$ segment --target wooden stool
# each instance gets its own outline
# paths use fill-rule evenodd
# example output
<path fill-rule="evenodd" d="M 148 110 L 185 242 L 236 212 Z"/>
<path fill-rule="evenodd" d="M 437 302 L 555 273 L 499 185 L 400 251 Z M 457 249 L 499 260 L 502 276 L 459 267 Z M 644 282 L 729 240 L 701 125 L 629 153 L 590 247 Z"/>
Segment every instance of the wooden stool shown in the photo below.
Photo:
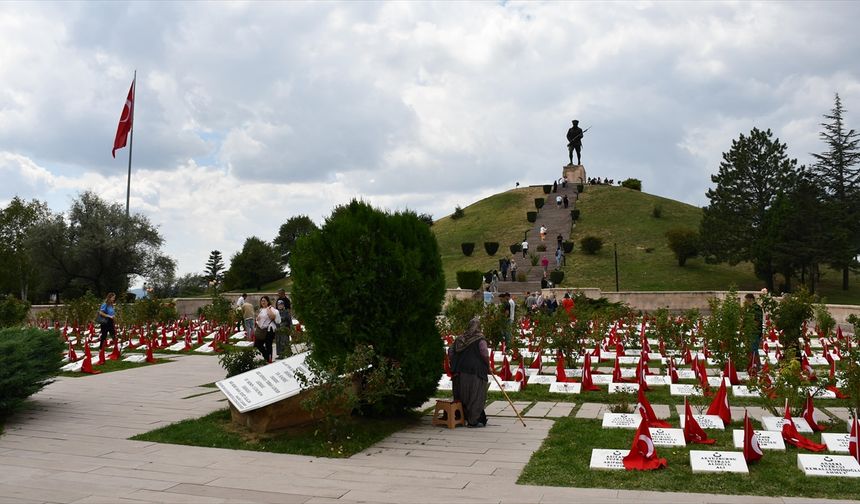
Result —
<path fill-rule="evenodd" d="M 437 400 L 435 407 L 432 421 L 432 425 L 447 425 L 448 428 L 453 429 L 458 425 L 466 426 L 464 411 L 461 402 L 450 400 Z M 439 414 L 441 412 L 447 415 Z M 459 413 L 459 419 L 456 417 Z"/>

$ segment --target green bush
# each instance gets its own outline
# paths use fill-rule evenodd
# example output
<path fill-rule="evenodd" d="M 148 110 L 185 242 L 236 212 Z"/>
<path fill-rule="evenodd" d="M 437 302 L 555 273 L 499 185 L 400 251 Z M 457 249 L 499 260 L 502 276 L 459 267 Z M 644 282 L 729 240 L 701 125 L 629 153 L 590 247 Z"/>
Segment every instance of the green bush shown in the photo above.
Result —
<path fill-rule="evenodd" d="M 207 320 L 220 324 L 225 324 L 232 325 L 236 322 L 238 315 L 232 302 L 226 298 L 219 294 L 215 294 L 212 298 L 211 303 L 203 307 L 201 313 Z"/>
<path fill-rule="evenodd" d="M 31 395 L 37 392 L 50 382 L 57 375 L 62 364 L 64 345 L 57 330 L 45 331 L 33 328 L 9 328 L 0 330 L 0 418 L 4 418 L 13 412 L 18 405 Z"/>
<path fill-rule="evenodd" d="M 544 184 L 546 185 L 542 185 L 542 189 L 544 194 L 550 194 L 552 186 L 548 184 Z"/>
<path fill-rule="evenodd" d="M 380 397 L 367 407 L 375 413 L 391 413 L 421 405 L 435 392 L 442 369 L 444 350 L 435 322 L 443 302 L 445 283 L 437 242 L 431 230 L 412 212 L 386 213 L 363 202 L 353 201 L 347 205 L 336 208 L 323 227 L 298 241 L 291 260 L 293 275 L 293 301 L 312 349 L 311 358 L 322 366 L 341 366 L 362 345 L 373 346 L 373 367 L 397 367 L 408 390 Z"/>
<path fill-rule="evenodd" d="M 698 256 L 699 252 L 699 236 L 696 230 L 684 228 L 675 228 L 666 232 L 668 245 L 676 257 L 679 266 L 684 266 L 687 259 Z"/>
<path fill-rule="evenodd" d="M 663 212 L 663 206 L 658 204 L 653 207 L 652 212 L 652 216 L 655 218 L 662 218 Z"/>
<path fill-rule="evenodd" d="M 267 363 L 261 358 L 259 358 L 255 347 L 228 347 L 228 349 L 219 355 L 218 360 L 220 365 L 225 369 L 227 378 L 250 371 Z"/>
<path fill-rule="evenodd" d="M 585 188 L 584 184 L 577 184 L 577 193 L 583 193 Z"/>
<path fill-rule="evenodd" d="M 523 271 L 518 271 L 516 280 L 519 282 L 526 282 L 527 280 L 527 276 L 525 272 Z"/>
<path fill-rule="evenodd" d="M 465 216 L 465 212 L 459 205 L 455 207 L 455 211 L 453 213 L 451 217 L 452 220 L 456 220 L 461 218 Z"/>
<path fill-rule="evenodd" d="M 637 191 L 641 191 L 642 184 L 641 180 L 633 178 L 628 178 L 621 183 L 621 186 L 627 188 L 632 189 Z"/>
<path fill-rule="evenodd" d="M 597 253 L 601 249 L 603 245 L 603 241 L 601 238 L 593 236 L 586 236 L 580 240 L 580 247 L 586 254 L 593 255 Z"/>
<path fill-rule="evenodd" d="M 509 251 L 510 249 L 511 254 L 516 254 L 522 251 L 522 247 L 520 243 L 516 243 L 509 246 Z"/>
<path fill-rule="evenodd" d="M 537 252 L 546 252 L 547 248 L 545 244 L 538 244 L 536 248 Z"/>
<path fill-rule="evenodd" d="M 527 218 L 528 222 L 532 223 L 536 222 L 537 215 L 537 211 L 528 211 L 527 214 Z"/>
<path fill-rule="evenodd" d="M 87 291 L 83 296 L 69 300 L 65 304 L 65 315 L 66 323 L 70 325 L 76 325 L 84 327 L 95 320 L 99 306 L 105 301 L 96 297 L 91 292 Z"/>
<path fill-rule="evenodd" d="M 573 252 L 574 248 L 574 242 L 570 241 L 563 241 L 562 246 L 563 250 L 565 254 L 569 254 Z"/>
<path fill-rule="evenodd" d="M 564 271 L 558 270 L 554 270 L 550 272 L 549 278 L 555 287 L 561 284 L 565 276 Z"/>
<path fill-rule="evenodd" d="M 0 327 L 9 327 L 22 325 L 26 320 L 29 312 L 30 306 L 29 302 L 25 301 L 21 301 L 11 295 L 8 295 L 0 301 Z"/>
<path fill-rule="evenodd" d="M 499 247 L 499 243 L 497 242 L 484 242 L 484 246 L 486 253 L 490 256 L 492 256 L 498 251 Z"/>
<path fill-rule="evenodd" d="M 474 242 L 463 242 L 462 244 L 461 242 L 461 247 L 462 253 L 466 256 L 471 256 L 474 250 L 475 244 Z"/>
<path fill-rule="evenodd" d="M 472 290 L 480 290 L 483 282 L 483 273 L 478 270 L 468 270 L 466 271 L 457 271 L 457 283 L 460 288 Z"/>
<path fill-rule="evenodd" d="M 580 209 L 572 209 L 570 212 L 571 218 L 573 221 L 577 221 L 579 219 L 580 215 Z"/>
<path fill-rule="evenodd" d="M 545 198 L 535 198 L 534 201 L 535 208 L 539 210 L 543 207 L 545 202 Z"/>

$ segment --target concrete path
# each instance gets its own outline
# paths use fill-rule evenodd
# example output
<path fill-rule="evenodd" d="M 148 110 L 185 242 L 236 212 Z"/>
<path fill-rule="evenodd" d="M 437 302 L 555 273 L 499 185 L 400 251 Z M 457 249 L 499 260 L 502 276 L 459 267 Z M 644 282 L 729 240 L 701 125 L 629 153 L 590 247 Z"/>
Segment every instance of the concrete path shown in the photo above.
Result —
<path fill-rule="evenodd" d="M 212 356 L 183 356 L 170 363 L 84 378 L 62 378 L 32 398 L 31 408 L 6 422 L 6 432 L 0 439 L 0 503 L 131 503 L 152 502 L 199 503 L 430 503 L 623 503 L 633 501 L 644 503 L 780 503 L 823 502 L 817 499 L 799 499 L 587 489 L 522 486 L 515 483 L 520 472 L 552 427 L 552 419 L 528 418 L 526 429 L 513 417 L 493 416 L 485 429 L 449 429 L 429 426 L 429 416 L 419 425 L 396 434 L 349 459 L 322 459 L 310 457 L 127 441 L 127 437 L 182 419 L 196 417 L 226 406 L 221 393 L 198 386 L 223 378 L 223 372 Z"/>

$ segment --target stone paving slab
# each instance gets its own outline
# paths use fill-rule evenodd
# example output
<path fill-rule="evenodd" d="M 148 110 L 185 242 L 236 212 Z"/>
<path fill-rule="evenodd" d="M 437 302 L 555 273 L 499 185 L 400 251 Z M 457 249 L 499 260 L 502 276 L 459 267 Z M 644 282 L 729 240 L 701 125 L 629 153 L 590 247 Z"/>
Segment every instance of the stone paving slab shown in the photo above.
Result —
<path fill-rule="evenodd" d="M 213 356 L 179 356 L 171 363 L 82 378 L 61 378 L 33 397 L 29 409 L 6 421 L 6 432 L 0 439 L 0 503 L 58 502 L 83 504 L 164 502 L 213 504 L 250 503 L 348 504 L 361 502 L 394 503 L 594 503 L 621 504 L 625 502 L 691 504 L 748 502 L 774 504 L 824 502 L 816 499 L 784 499 L 780 498 L 543 487 L 515 484 L 520 472 L 547 435 L 554 421 L 531 416 L 523 428 L 504 400 L 488 405 L 488 413 L 495 411 L 487 427 L 476 429 L 431 427 L 429 417 L 348 459 L 322 459 L 313 457 L 171 445 L 129 440 L 125 437 L 177 420 L 201 416 L 226 406 L 220 393 L 188 397 L 209 390 L 198 386 L 222 378 L 224 373 Z M 574 408 L 572 403 L 543 402 L 532 406 L 533 413 L 550 415 L 555 408 Z M 586 403 L 578 411 L 577 417 L 598 418 L 607 405 Z M 531 402 L 517 402 L 517 408 L 525 408 Z"/>
<path fill-rule="evenodd" d="M 575 406 L 574 403 L 563 402 L 559 402 L 548 412 L 546 416 L 550 418 L 554 418 L 565 417 L 569 416 Z"/>
<path fill-rule="evenodd" d="M 825 410 L 837 418 L 846 422 L 850 421 L 851 418 L 849 409 L 845 407 L 826 407 Z"/>
<path fill-rule="evenodd" d="M 554 402 L 544 402 L 538 401 L 522 416 L 527 417 L 545 417 L 549 411 L 558 403 Z"/>
<path fill-rule="evenodd" d="M 575 418 L 592 419 L 602 419 L 604 412 L 608 411 L 608 405 L 597 403 L 583 403 L 580 407 L 575 416 Z"/>

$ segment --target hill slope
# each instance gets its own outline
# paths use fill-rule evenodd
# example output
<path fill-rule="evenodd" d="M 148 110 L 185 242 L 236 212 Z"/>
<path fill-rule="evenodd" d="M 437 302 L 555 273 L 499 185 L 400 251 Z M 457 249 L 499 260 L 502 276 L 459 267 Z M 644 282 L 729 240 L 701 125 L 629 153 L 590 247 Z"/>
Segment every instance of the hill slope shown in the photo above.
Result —
<path fill-rule="evenodd" d="M 669 199 L 620 187 L 602 186 L 587 186 L 577 205 L 582 216 L 570 234 L 577 247 L 567 258 L 564 286 L 577 287 L 598 287 L 606 291 L 615 290 L 615 275 L 612 244 L 617 244 L 620 290 L 725 290 L 734 285 L 741 289 L 760 289 L 764 284 L 755 278 L 750 264 L 744 263 L 736 266 L 707 264 L 700 258 L 689 259 L 685 267 L 679 267 L 666 243 L 665 234 L 670 228 L 681 227 L 698 229 L 702 214 L 700 208 Z M 534 209 L 533 198 L 544 196 L 540 187 L 527 187 L 494 195 L 464 208 L 465 216 L 457 221 L 445 216 L 431 227 L 438 240 L 448 287 L 456 288 L 456 271 L 468 269 L 488 270 L 497 268 L 502 254 L 509 254 L 508 245 L 522 241 L 524 231 L 531 227 L 526 218 L 526 212 Z M 838 272 L 825 270 L 819 292 L 831 303 L 860 303 L 860 277 L 853 275 L 851 291 L 844 292 L 839 289 Z M 604 238 L 604 248 L 594 256 L 582 254 L 578 241 L 587 234 Z M 499 252 L 490 258 L 483 249 L 483 241 L 499 241 Z M 470 258 L 462 254 L 460 244 L 466 241 L 476 242 L 475 251 Z M 655 205 L 662 206 L 662 218 L 655 218 L 652 214 Z M 521 269 L 525 266 L 519 259 Z"/>

